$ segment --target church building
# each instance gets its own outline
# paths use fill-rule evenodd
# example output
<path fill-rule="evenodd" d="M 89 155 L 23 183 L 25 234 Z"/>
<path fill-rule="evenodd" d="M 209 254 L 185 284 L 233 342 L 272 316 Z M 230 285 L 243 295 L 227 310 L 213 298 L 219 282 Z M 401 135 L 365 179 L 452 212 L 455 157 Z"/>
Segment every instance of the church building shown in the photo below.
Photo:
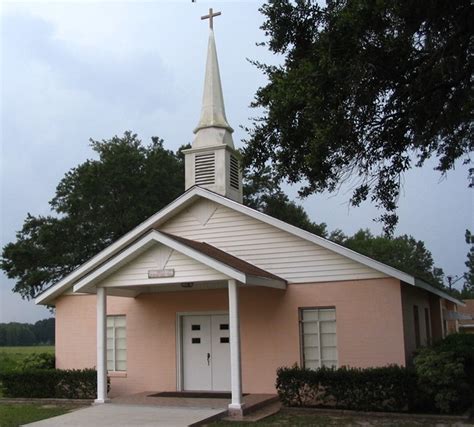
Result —
<path fill-rule="evenodd" d="M 276 372 L 279 367 L 297 364 L 312 369 L 327 366 L 375 367 L 390 364 L 405 365 L 410 362 L 413 351 L 456 330 L 455 313 L 461 302 L 413 276 L 250 208 L 242 204 L 242 176 L 230 126 L 226 117 L 213 29 L 211 24 L 207 55 L 201 116 L 194 133 L 193 147 L 185 151 L 185 193 L 136 227 L 41 294 L 36 300 L 37 304 L 54 305 L 56 310 L 56 367 L 60 369 L 96 368 L 98 377 L 97 403 L 104 402 L 110 397 L 142 392 L 181 391 L 231 392 L 230 413 L 242 413 L 242 393 L 275 393 Z M 107 376 L 111 377 L 111 390 L 107 392 Z"/>

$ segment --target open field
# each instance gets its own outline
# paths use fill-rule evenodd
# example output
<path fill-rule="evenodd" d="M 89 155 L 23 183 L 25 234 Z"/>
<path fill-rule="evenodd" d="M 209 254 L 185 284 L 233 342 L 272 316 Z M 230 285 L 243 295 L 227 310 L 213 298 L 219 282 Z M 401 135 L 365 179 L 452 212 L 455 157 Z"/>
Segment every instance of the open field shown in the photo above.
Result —
<path fill-rule="evenodd" d="M 14 369 L 21 360 L 30 354 L 35 353 L 45 353 L 43 352 L 54 354 L 54 346 L 20 346 L 16 347 L 0 347 L 0 372 L 5 372 Z"/>

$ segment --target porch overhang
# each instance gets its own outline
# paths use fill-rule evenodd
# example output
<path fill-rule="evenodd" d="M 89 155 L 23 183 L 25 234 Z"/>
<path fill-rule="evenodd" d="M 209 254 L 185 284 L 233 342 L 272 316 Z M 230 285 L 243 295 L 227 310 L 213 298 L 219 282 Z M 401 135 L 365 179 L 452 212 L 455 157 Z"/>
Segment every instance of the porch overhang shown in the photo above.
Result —
<path fill-rule="evenodd" d="M 110 295 L 133 297 L 153 286 L 154 291 L 169 290 L 169 286 L 182 284 L 183 279 L 179 277 L 165 277 L 149 278 L 145 281 L 116 284 L 109 284 L 104 286 L 100 283 L 107 277 L 155 245 L 160 244 L 180 253 L 208 267 L 222 275 L 222 280 L 211 282 L 207 281 L 207 288 L 226 287 L 228 279 L 232 279 L 243 285 L 268 287 L 280 289 L 286 289 L 286 281 L 241 259 L 235 257 L 207 243 L 194 241 L 155 230 L 153 230 L 93 271 L 78 280 L 73 287 L 73 293 L 96 293 L 97 287 L 107 287 Z M 194 282 L 200 283 L 199 279 Z"/>

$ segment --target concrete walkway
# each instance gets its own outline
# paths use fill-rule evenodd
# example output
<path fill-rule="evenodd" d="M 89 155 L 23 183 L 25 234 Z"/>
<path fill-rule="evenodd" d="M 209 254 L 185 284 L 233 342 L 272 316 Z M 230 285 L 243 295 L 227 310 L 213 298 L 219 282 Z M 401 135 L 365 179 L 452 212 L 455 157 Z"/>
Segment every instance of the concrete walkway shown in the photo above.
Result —
<path fill-rule="evenodd" d="M 97 426 L 106 427 L 128 427 L 139 426 L 168 427 L 181 427 L 188 426 L 216 415 L 222 412 L 222 408 L 171 407 L 140 405 L 133 405 L 108 403 L 77 410 L 67 414 L 28 424 L 29 427 L 58 427 L 62 426 L 87 427 Z"/>

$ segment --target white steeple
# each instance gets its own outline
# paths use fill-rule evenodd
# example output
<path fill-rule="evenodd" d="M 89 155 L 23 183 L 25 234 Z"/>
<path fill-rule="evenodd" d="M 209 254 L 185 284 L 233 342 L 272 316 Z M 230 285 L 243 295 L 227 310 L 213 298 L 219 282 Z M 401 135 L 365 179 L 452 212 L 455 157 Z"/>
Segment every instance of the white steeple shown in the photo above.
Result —
<path fill-rule="evenodd" d="M 198 134 L 199 130 L 207 128 L 220 128 L 227 129 L 231 134 L 233 130 L 228 123 L 226 118 L 222 88 L 220 77 L 218 61 L 213 30 L 211 28 L 209 36 L 207 59 L 205 77 L 203 97 L 202 101 L 201 116 L 194 133 Z"/>
<path fill-rule="evenodd" d="M 233 129 L 229 124 L 226 117 L 214 35 L 212 21 L 213 17 L 221 14 L 219 13 L 213 14 L 212 9 L 209 14 L 201 19 L 210 19 L 210 28 L 201 112 L 201 116 L 197 126 L 194 131 L 195 136 L 191 149 L 184 150 L 185 158 L 185 168 L 186 172 L 185 183 L 186 190 L 194 185 L 198 185 L 242 203 L 242 178 L 238 160 L 239 156 L 235 149 L 232 137 Z"/>

